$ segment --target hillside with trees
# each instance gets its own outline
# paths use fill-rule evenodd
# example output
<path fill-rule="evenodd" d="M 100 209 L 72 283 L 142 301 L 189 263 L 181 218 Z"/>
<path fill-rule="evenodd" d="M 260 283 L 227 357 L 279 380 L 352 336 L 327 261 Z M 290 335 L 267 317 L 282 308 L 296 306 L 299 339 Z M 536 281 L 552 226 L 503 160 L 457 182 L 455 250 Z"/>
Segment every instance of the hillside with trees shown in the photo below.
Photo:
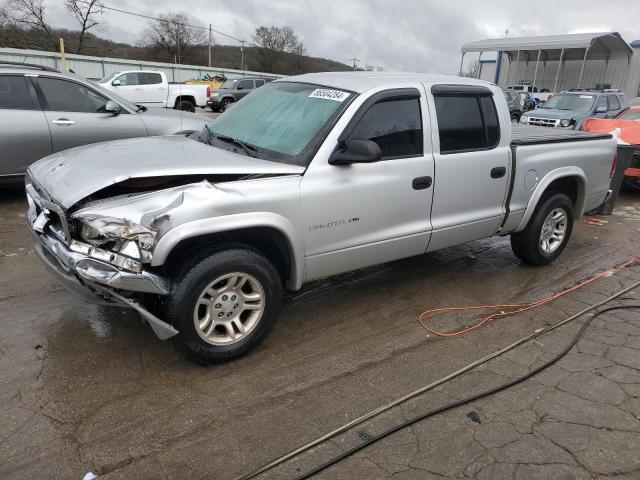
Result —
<path fill-rule="evenodd" d="M 101 57 L 109 57 L 148 61 L 169 62 L 206 66 L 208 62 L 208 41 L 205 29 L 191 27 L 186 16 L 180 13 L 161 16 L 155 21 L 142 22 L 140 38 L 136 45 L 120 43 L 100 37 L 98 33 L 102 30 L 100 4 L 98 0 L 65 0 L 65 6 L 78 26 L 77 30 L 56 29 L 49 24 L 46 9 L 42 0 L 8 0 L 0 7 L 0 47 L 53 51 L 58 51 L 58 38 L 64 38 L 66 52 Z M 213 44 L 210 63 L 215 67 L 261 71 L 288 75 L 311 72 L 352 70 L 350 66 L 333 60 L 308 56 L 304 45 L 291 27 L 259 26 L 252 39 L 244 47 L 238 46 Z"/>

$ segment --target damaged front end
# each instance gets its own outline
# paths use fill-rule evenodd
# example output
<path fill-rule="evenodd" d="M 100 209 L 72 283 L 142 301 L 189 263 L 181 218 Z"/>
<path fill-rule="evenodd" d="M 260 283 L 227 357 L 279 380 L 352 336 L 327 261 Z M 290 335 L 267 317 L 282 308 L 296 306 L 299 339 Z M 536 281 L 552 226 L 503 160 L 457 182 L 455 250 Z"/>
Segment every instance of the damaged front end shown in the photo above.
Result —
<path fill-rule="evenodd" d="M 157 232 L 150 228 L 135 224 L 126 219 L 78 213 L 70 215 L 27 176 L 26 190 L 28 203 L 27 224 L 36 238 L 35 251 L 44 263 L 63 285 L 86 301 L 100 305 L 129 307 L 135 309 L 149 324 L 160 339 L 167 339 L 177 334 L 177 330 L 144 307 L 140 299 L 143 295 L 164 296 L 169 295 L 170 281 L 163 276 L 144 269 L 144 265 L 152 261 L 152 250 Z"/>

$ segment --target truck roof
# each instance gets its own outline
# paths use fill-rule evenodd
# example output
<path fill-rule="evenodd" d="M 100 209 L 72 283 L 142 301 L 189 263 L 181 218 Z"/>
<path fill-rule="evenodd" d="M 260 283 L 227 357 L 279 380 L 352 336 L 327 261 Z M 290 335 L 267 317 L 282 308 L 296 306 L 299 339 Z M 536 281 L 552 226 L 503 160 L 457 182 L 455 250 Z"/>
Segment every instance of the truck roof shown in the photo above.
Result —
<path fill-rule="evenodd" d="M 414 73 L 350 71 L 348 72 L 326 72 L 305 74 L 301 75 L 288 77 L 276 80 L 277 81 L 308 83 L 332 87 L 352 91 L 357 93 L 361 93 L 375 87 L 387 85 L 394 85 L 399 83 L 415 81 L 419 82 L 442 83 L 484 85 L 493 85 L 492 83 L 472 78 L 455 76 L 456 75 L 446 75 Z"/>

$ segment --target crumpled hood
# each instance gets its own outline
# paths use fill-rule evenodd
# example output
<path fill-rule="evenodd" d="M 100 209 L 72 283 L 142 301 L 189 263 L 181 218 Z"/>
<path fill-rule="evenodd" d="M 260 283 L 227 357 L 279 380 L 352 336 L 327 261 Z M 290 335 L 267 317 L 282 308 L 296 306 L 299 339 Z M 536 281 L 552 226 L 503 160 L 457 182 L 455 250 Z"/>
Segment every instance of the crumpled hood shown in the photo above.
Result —
<path fill-rule="evenodd" d="M 164 137 L 147 137 L 99 143 L 66 150 L 47 157 L 31 165 L 29 169 L 30 176 L 57 202 L 65 208 L 69 208 L 82 199 L 108 186 L 133 178 L 188 175 L 279 174 L 303 174 L 304 167 L 256 159 L 200 143 L 183 136 L 166 136 Z"/>

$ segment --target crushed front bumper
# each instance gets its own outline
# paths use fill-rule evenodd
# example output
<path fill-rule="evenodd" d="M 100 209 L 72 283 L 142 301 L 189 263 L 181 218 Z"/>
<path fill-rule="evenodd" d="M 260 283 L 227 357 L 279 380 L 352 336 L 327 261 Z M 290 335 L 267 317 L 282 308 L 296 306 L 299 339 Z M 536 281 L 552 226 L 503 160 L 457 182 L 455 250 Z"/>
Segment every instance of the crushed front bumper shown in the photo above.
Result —
<path fill-rule="evenodd" d="M 108 263 L 92 258 L 88 255 L 71 250 L 68 245 L 46 229 L 42 233 L 33 228 L 37 215 L 34 209 L 30 208 L 27 217 L 27 226 L 36 239 L 34 250 L 54 277 L 68 289 L 87 302 L 100 305 L 129 307 L 137 311 L 149 324 L 157 336 L 163 341 L 179 333 L 174 327 L 158 318 L 133 299 L 127 297 L 127 292 L 144 293 L 166 296 L 169 292 L 169 283 L 164 277 L 148 272 L 134 273 L 119 269 Z"/>

